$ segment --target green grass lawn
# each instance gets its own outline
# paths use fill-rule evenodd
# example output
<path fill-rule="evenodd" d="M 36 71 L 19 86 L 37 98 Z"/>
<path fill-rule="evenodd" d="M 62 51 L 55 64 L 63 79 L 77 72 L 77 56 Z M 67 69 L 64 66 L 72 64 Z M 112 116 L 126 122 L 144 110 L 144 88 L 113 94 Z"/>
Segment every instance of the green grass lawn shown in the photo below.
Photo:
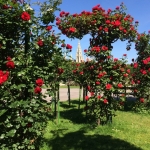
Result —
<path fill-rule="evenodd" d="M 67 102 L 62 102 L 60 110 L 61 111 L 60 116 L 61 114 L 60 122 L 61 123 L 57 124 L 57 119 L 48 122 L 48 125 L 45 132 L 43 140 L 43 144 L 40 150 L 150 150 L 150 117 L 147 115 L 136 114 L 131 112 L 126 112 L 120 111 L 116 112 L 117 116 L 113 118 L 113 123 L 108 125 L 100 126 L 96 127 L 88 123 L 82 108 L 81 110 L 77 109 L 77 100 L 71 102 L 73 103 L 69 109 Z M 83 104 L 82 107 L 83 109 Z"/>

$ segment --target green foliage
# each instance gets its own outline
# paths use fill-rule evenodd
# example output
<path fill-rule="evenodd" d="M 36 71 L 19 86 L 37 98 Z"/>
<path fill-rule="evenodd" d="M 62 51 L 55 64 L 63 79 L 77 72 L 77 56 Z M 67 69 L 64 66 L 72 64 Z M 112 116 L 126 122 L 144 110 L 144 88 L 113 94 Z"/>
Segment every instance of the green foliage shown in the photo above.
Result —
<path fill-rule="evenodd" d="M 139 34 L 136 41 L 136 50 L 138 51 L 138 55 L 137 59 L 133 62 L 133 78 L 136 84 L 136 88 L 137 90 L 136 95 L 138 99 L 134 108 L 134 109 L 136 112 L 145 113 L 149 113 L 150 104 L 149 106 L 150 100 L 150 94 L 149 90 L 150 84 L 149 80 L 150 78 L 150 43 L 150 34 L 142 33 L 144 34 Z M 139 67 L 135 67 L 135 63 L 137 66 Z"/>
<path fill-rule="evenodd" d="M 1 84 L 0 91 L 0 135 L 0 141 L 1 149 L 5 150 L 9 149 L 20 150 L 34 149 L 39 150 L 39 141 L 42 136 L 48 120 L 50 118 L 49 105 L 44 99 L 45 95 L 41 93 L 43 82 L 40 86 L 38 82 L 36 84 L 37 79 L 44 81 L 45 86 L 58 84 L 59 78 L 57 70 L 63 60 L 61 48 L 58 46 L 62 42 L 57 35 L 54 34 L 54 32 L 46 30 L 46 25 L 43 29 L 43 24 L 41 24 L 41 17 L 36 17 L 33 10 L 26 4 L 21 4 L 18 2 L 14 2 L 8 1 L 7 5 L 5 2 L 0 3 L 0 20 L 1 18 L 0 27 L 0 68 L 1 70 L 9 72 L 8 79 L 5 83 Z M 47 92 L 49 95 L 53 95 L 55 91 L 53 87 L 51 91 Z M 50 15 L 54 17 L 53 11 Z"/>

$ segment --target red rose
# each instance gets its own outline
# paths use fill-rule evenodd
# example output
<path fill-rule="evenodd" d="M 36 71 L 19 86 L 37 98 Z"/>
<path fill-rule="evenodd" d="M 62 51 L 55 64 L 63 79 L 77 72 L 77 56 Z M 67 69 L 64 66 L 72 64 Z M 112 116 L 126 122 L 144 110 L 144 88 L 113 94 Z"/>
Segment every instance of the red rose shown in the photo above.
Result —
<path fill-rule="evenodd" d="M 108 32 L 108 28 L 105 27 L 103 30 L 106 32 Z"/>
<path fill-rule="evenodd" d="M 138 63 L 134 63 L 133 66 L 135 68 L 139 67 L 138 66 Z"/>
<path fill-rule="evenodd" d="M 87 86 L 87 90 L 90 91 L 91 89 L 91 87 L 89 86 Z"/>
<path fill-rule="evenodd" d="M 89 51 L 87 50 L 86 48 L 84 51 L 85 53 Z"/>
<path fill-rule="evenodd" d="M 36 80 L 36 85 L 41 87 L 44 83 L 44 81 L 40 78 Z"/>
<path fill-rule="evenodd" d="M 99 4 L 97 5 L 92 8 L 92 12 L 93 12 L 97 11 L 101 9 Z"/>
<path fill-rule="evenodd" d="M 100 78 L 102 78 L 104 75 L 104 73 L 99 73 L 97 77 Z"/>
<path fill-rule="evenodd" d="M 45 44 L 44 43 L 40 38 L 37 43 L 39 47 L 41 47 Z"/>
<path fill-rule="evenodd" d="M 107 51 L 108 49 L 108 47 L 104 46 L 103 46 L 100 48 L 104 51 Z"/>
<path fill-rule="evenodd" d="M 118 58 L 114 58 L 115 63 L 117 60 L 118 62 Z"/>
<path fill-rule="evenodd" d="M 50 31 L 52 28 L 52 26 L 47 26 L 46 29 L 48 31 Z"/>
<path fill-rule="evenodd" d="M 64 15 L 67 16 L 71 13 L 68 12 Z"/>
<path fill-rule="evenodd" d="M 78 74 L 83 75 L 84 73 L 82 71 Z"/>
<path fill-rule="evenodd" d="M 91 25 L 93 25 L 98 21 L 94 20 L 92 22 L 91 20 Z"/>
<path fill-rule="evenodd" d="M 112 57 L 110 55 L 106 57 L 109 59 Z"/>
<path fill-rule="evenodd" d="M 123 72 L 124 72 L 124 68 L 120 68 L 120 71 Z"/>
<path fill-rule="evenodd" d="M 78 14 L 74 14 L 71 16 L 75 17 L 79 15 Z"/>
<path fill-rule="evenodd" d="M 143 103 L 144 103 L 144 98 L 140 98 L 140 102 Z"/>
<path fill-rule="evenodd" d="M 70 27 L 69 30 L 69 32 L 73 33 L 76 32 L 76 28 L 72 27 Z"/>
<path fill-rule="evenodd" d="M 123 32 L 126 33 L 128 31 L 124 29 Z"/>
<path fill-rule="evenodd" d="M 133 81 L 132 79 L 131 84 L 135 84 L 134 79 Z"/>
<path fill-rule="evenodd" d="M 119 10 L 121 8 L 118 6 L 117 5 L 116 10 Z"/>
<path fill-rule="evenodd" d="M 99 95 L 96 97 L 99 99 L 102 97 Z"/>
<path fill-rule="evenodd" d="M 60 12 L 60 17 L 64 17 L 66 13 L 63 11 Z"/>
<path fill-rule="evenodd" d="M 90 95 L 93 96 L 94 96 L 94 92 L 90 92 Z"/>
<path fill-rule="evenodd" d="M 150 61 L 150 57 L 149 56 L 146 60 L 149 62 Z"/>
<path fill-rule="evenodd" d="M 110 14 L 112 10 L 110 8 L 109 10 L 108 8 L 107 13 Z"/>
<path fill-rule="evenodd" d="M 5 74 L 1 69 L 0 71 L 0 85 L 1 85 L 5 82 L 7 81 L 9 74 L 9 72 L 5 72 Z"/>
<path fill-rule="evenodd" d="M 119 26 L 119 30 L 122 31 L 124 28 L 121 26 Z"/>
<path fill-rule="evenodd" d="M 96 85 L 100 85 L 100 82 L 98 81 L 96 81 Z"/>
<path fill-rule="evenodd" d="M 100 31 L 104 28 L 100 26 L 99 29 Z"/>
<path fill-rule="evenodd" d="M 25 21 L 29 21 L 30 19 L 30 14 L 27 12 L 23 12 L 21 15 L 21 19 Z"/>
<path fill-rule="evenodd" d="M 89 96 L 85 96 L 85 100 L 89 100 Z"/>
<path fill-rule="evenodd" d="M 9 61 L 13 60 L 12 59 L 12 58 L 8 56 L 7 59 Z"/>
<path fill-rule="evenodd" d="M 72 49 L 72 46 L 68 44 L 66 45 L 66 49 Z"/>
<path fill-rule="evenodd" d="M 61 75 L 64 71 L 62 68 L 58 68 L 58 74 Z"/>
<path fill-rule="evenodd" d="M 128 54 L 124 54 L 122 55 L 126 57 L 127 55 Z"/>
<path fill-rule="evenodd" d="M 109 100 L 105 99 L 103 100 L 104 104 L 107 104 L 109 102 L 107 101 Z"/>
<path fill-rule="evenodd" d="M 127 69 L 127 73 L 130 73 L 130 69 Z"/>
<path fill-rule="evenodd" d="M 60 21 L 60 18 L 58 17 L 57 16 L 56 21 Z"/>
<path fill-rule="evenodd" d="M 56 25 L 60 25 L 61 21 L 60 20 L 56 22 Z"/>
<path fill-rule="evenodd" d="M 3 5 L 2 8 L 4 9 L 8 9 L 10 7 L 6 5 Z"/>
<path fill-rule="evenodd" d="M 124 86 L 120 83 L 116 86 L 118 86 L 118 88 L 122 88 Z"/>
<path fill-rule="evenodd" d="M 134 89 L 134 92 L 137 93 L 139 91 L 136 89 Z"/>
<path fill-rule="evenodd" d="M 110 20 L 106 20 L 106 24 L 110 24 Z"/>
<path fill-rule="evenodd" d="M 125 77 L 129 76 L 128 75 L 127 73 L 122 75 Z"/>
<path fill-rule="evenodd" d="M 140 71 L 143 75 L 147 74 L 146 70 L 141 69 Z"/>
<path fill-rule="evenodd" d="M 137 83 L 140 84 L 140 80 L 138 80 Z"/>
<path fill-rule="evenodd" d="M 148 64 L 148 60 L 146 58 L 144 61 L 143 59 L 143 64 L 146 64 L 144 65 Z"/>
<path fill-rule="evenodd" d="M 106 84 L 106 89 L 109 90 L 113 87 L 112 86 L 111 84 Z"/>
<path fill-rule="evenodd" d="M 77 71 L 78 70 L 73 70 L 74 75 Z"/>
<path fill-rule="evenodd" d="M 93 46 L 91 50 L 93 51 L 96 51 L 97 53 L 100 52 L 100 47 L 98 46 L 95 46 L 94 48 Z"/>
<path fill-rule="evenodd" d="M 114 78 L 111 76 L 110 79 L 111 80 Z"/>
<path fill-rule="evenodd" d="M 122 23 L 118 20 L 117 19 L 114 23 L 115 26 L 120 26 L 121 24 Z"/>
<path fill-rule="evenodd" d="M 34 90 L 35 93 L 37 94 L 41 93 L 42 90 L 38 85 Z"/>
<path fill-rule="evenodd" d="M 15 67 L 15 65 L 13 61 L 8 61 L 6 64 L 7 67 L 11 69 L 14 69 Z"/>

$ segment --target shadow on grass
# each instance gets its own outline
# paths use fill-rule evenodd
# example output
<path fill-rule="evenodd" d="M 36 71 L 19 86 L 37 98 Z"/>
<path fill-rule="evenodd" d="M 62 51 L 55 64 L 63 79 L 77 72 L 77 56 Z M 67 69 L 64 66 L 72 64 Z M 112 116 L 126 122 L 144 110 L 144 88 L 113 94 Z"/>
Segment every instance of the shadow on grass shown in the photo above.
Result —
<path fill-rule="evenodd" d="M 76 106 L 71 104 L 70 107 L 68 103 L 68 102 L 61 102 L 60 104 L 62 108 L 67 109 L 71 108 L 75 108 Z"/>
<path fill-rule="evenodd" d="M 77 100 L 73 100 L 72 102 L 71 100 L 71 105 L 69 106 L 67 102 L 61 102 L 60 106 L 61 106 L 62 109 L 61 110 L 60 114 L 61 118 L 67 119 L 73 122 L 73 123 L 82 124 L 80 123 L 85 123 L 87 120 L 85 116 L 84 114 L 83 116 L 83 109 L 84 103 L 82 102 L 80 102 L 81 109 L 78 109 L 78 107 L 79 101 Z"/>
<path fill-rule="evenodd" d="M 86 119 L 85 112 L 83 113 L 84 110 L 83 109 L 84 105 L 85 107 L 85 103 L 84 101 L 80 101 L 80 104 L 82 109 L 78 109 L 78 107 L 79 101 L 77 100 L 72 100 L 71 103 L 70 107 L 67 102 L 61 102 L 61 106 L 63 109 L 61 112 L 61 117 L 65 119 L 67 119 L 73 122 L 74 123 L 80 124 L 89 123 L 89 122 L 92 123 L 96 123 L 92 121 L 94 121 L 94 120 L 87 118 Z M 121 111 L 133 111 L 133 107 L 135 106 L 136 98 L 134 97 L 127 97 L 127 99 L 124 105 L 124 109 Z M 114 98 L 117 100 L 117 99 L 115 96 Z"/>
<path fill-rule="evenodd" d="M 75 100 L 71 100 L 70 103 L 70 107 L 69 104 L 68 100 L 63 102 L 61 102 L 61 107 L 68 108 L 76 107 L 79 103 L 79 100 L 77 99 Z M 81 105 L 85 104 L 85 101 L 81 100 L 80 102 L 80 106 Z"/>
<path fill-rule="evenodd" d="M 80 124 L 85 123 L 87 119 L 86 118 L 83 114 L 82 115 L 83 110 L 75 108 L 71 109 L 69 109 L 67 110 L 61 111 L 61 117 L 65 119 L 67 119 L 73 122 L 74 123 Z"/>
<path fill-rule="evenodd" d="M 52 132 L 53 134 L 53 139 L 44 139 L 43 144 L 46 145 L 47 149 L 52 150 L 143 150 L 123 140 L 116 138 L 111 137 L 113 136 L 107 135 L 85 135 L 87 134 L 83 131 L 85 130 L 80 130 L 75 132 L 65 134 L 63 135 L 61 131 L 59 134 L 59 131 Z"/>

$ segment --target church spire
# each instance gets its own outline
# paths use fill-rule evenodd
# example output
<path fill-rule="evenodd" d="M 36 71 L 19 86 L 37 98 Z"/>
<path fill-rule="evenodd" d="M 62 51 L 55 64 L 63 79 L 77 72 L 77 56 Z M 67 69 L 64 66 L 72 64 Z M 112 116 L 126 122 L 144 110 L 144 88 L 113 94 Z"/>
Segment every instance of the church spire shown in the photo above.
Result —
<path fill-rule="evenodd" d="M 78 45 L 76 55 L 76 62 L 80 63 L 81 62 L 83 61 L 82 50 L 81 48 L 80 41 L 78 41 Z"/>

